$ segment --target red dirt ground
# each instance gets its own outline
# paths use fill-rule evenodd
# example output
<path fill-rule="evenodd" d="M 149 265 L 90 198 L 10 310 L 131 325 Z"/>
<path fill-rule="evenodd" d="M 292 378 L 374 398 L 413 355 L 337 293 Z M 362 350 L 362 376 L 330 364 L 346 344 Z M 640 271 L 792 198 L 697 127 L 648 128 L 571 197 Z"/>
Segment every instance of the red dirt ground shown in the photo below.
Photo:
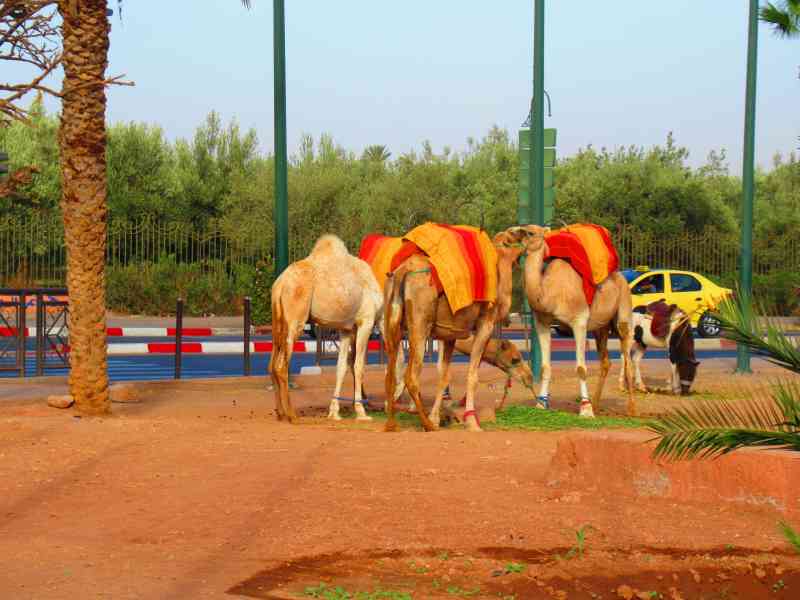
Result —
<path fill-rule="evenodd" d="M 454 427 L 430 434 L 408 429 L 394 434 L 382 433 L 380 422 L 355 427 L 350 419 L 338 424 L 308 415 L 298 427 L 275 422 L 264 378 L 140 385 L 141 404 L 115 404 L 113 418 L 86 419 L 45 406 L 43 399 L 19 393 L 19 384 L 2 384 L 0 425 L 0 599 L 164 598 L 285 598 L 324 597 L 320 583 L 356 591 L 392 590 L 420 598 L 790 598 L 800 597 L 800 559 L 791 553 L 775 524 L 786 517 L 800 526 L 800 513 L 767 503 L 694 501 L 636 493 L 618 485 L 554 481 L 551 475 L 558 443 L 574 433 L 495 431 L 471 435 Z M 746 386 L 759 387 L 774 370 L 757 362 L 757 376 L 729 378 L 730 361 L 704 361 L 698 391 L 739 395 Z M 301 379 L 293 396 L 309 415 L 319 415 L 328 399 L 332 374 Z M 564 365 L 554 392 L 559 405 L 573 410 L 574 381 Z M 653 394 L 640 402 L 648 413 L 676 400 Z M 608 385 L 610 411 L 624 406 L 614 381 Z M 381 373 L 370 371 L 367 388 L 380 400 Z M 607 478 L 614 478 L 619 465 L 609 455 Z M 377 594 L 368 598 L 404 598 Z M 647 366 L 665 375 L 663 367 Z"/>

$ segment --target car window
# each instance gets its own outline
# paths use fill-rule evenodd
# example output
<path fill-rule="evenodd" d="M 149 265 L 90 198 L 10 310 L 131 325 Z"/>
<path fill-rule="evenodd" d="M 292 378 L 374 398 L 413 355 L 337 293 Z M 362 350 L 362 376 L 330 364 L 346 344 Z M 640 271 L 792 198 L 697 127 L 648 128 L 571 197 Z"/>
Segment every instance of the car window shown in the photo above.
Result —
<path fill-rule="evenodd" d="M 702 287 L 700 282 L 693 276 L 686 274 L 671 274 L 670 277 L 672 292 L 690 292 L 701 291 Z"/>
<path fill-rule="evenodd" d="M 632 291 L 633 294 L 653 294 L 664 293 L 664 274 L 655 274 L 645 278 L 635 285 Z"/>

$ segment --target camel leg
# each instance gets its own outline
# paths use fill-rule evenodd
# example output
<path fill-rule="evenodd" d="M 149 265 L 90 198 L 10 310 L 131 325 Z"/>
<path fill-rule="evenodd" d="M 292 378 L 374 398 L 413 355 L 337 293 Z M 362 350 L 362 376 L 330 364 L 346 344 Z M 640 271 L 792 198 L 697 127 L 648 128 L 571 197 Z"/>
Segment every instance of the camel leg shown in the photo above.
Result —
<path fill-rule="evenodd" d="M 580 395 L 580 416 L 590 418 L 595 416 L 588 391 L 586 361 L 586 345 L 587 329 L 589 310 L 573 323 L 572 327 L 574 334 L 576 349 L 576 371 L 579 379 Z"/>
<path fill-rule="evenodd" d="M 611 363 L 609 358 L 608 343 L 610 332 L 608 328 L 603 328 L 595 332 L 595 340 L 598 354 L 601 361 L 601 370 L 595 394 L 592 400 L 592 404 L 594 412 L 599 412 L 603 392 L 606 379 L 610 370 Z"/>
<path fill-rule="evenodd" d="M 415 403 L 419 417 L 424 427 L 425 431 L 434 431 L 436 428 L 425 412 L 420 390 L 419 379 L 424 360 L 424 348 L 428 331 L 417 334 L 409 326 L 409 357 L 408 364 L 405 374 L 405 386 L 407 391 Z"/>
<path fill-rule="evenodd" d="M 348 368 L 349 356 L 352 340 L 352 335 L 348 333 L 340 332 L 339 353 L 337 362 L 336 381 L 334 393 L 330 403 L 328 417 L 330 419 L 337 420 L 341 420 L 339 413 L 339 402 L 344 381 Z"/>
<path fill-rule="evenodd" d="M 394 395 L 394 391 L 398 385 L 397 376 L 398 349 L 401 354 L 402 352 L 399 342 L 395 347 L 387 343 L 386 349 L 387 355 L 387 364 L 385 382 L 386 397 L 385 404 L 385 411 L 387 415 L 387 421 L 384 430 L 388 432 L 397 430 L 397 425 L 395 417 L 395 405 L 396 399 Z"/>
<path fill-rule="evenodd" d="M 635 342 L 631 360 L 633 369 L 636 390 L 643 392 L 649 392 L 645 384 L 644 384 L 640 368 L 640 363 L 645 354 L 646 350 L 637 343 Z"/>
<path fill-rule="evenodd" d="M 367 320 L 359 324 L 356 332 L 355 351 L 354 363 L 353 367 L 355 380 L 354 385 L 354 408 L 357 420 L 372 420 L 372 418 L 366 414 L 365 407 L 366 400 L 363 394 L 363 376 L 368 343 L 369 336 L 372 330 L 373 324 L 372 320 Z"/>
<path fill-rule="evenodd" d="M 305 323 L 305 319 L 301 322 L 290 323 L 289 325 L 284 357 L 283 371 L 286 375 L 285 383 L 282 390 L 282 401 L 288 418 L 291 423 L 296 423 L 298 418 L 290 399 L 289 394 L 288 376 L 295 342 L 301 335 Z"/>
<path fill-rule="evenodd" d="M 270 357 L 269 370 L 275 396 L 275 407 L 277 418 L 280 421 L 284 419 L 286 415 L 285 406 L 283 400 L 283 388 L 284 384 L 288 389 L 288 373 L 284 372 L 283 349 L 276 344 Z"/>
<path fill-rule="evenodd" d="M 449 384 L 450 380 L 450 368 L 452 356 L 455 348 L 455 341 L 449 340 L 447 341 L 440 341 L 439 355 L 439 359 L 437 363 L 437 369 L 439 377 L 436 396 L 433 407 L 430 414 L 430 420 L 438 427 L 440 420 L 440 410 L 445 390 Z"/>
<path fill-rule="evenodd" d="M 537 407 L 547 409 L 550 407 L 549 401 L 550 401 L 549 389 L 551 380 L 551 322 L 540 315 L 534 315 L 534 323 L 541 352 L 542 363 L 541 366 L 541 381 L 539 393 L 537 399 Z"/>
<path fill-rule="evenodd" d="M 617 327 L 619 334 L 623 360 L 623 369 L 625 373 L 626 382 L 628 390 L 627 409 L 628 416 L 635 416 L 637 413 L 635 402 L 633 380 L 630 357 L 631 355 L 631 346 L 633 342 L 633 333 L 628 321 L 618 320 Z"/>
<path fill-rule="evenodd" d="M 670 380 L 672 392 L 676 395 L 680 395 L 681 390 L 679 373 L 678 372 L 677 364 L 670 361 L 671 371 L 671 380 Z"/>
<path fill-rule="evenodd" d="M 479 381 L 478 378 L 478 371 L 483 353 L 490 338 L 495 324 L 489 319 L 482 319 L 475 334 L 473 345 L 470 356 L 467 380 L 467 385 L 466 402 L 463 420 L 465 428 L 469 431 L 477 432 L 482 431 L 478 422 L 475 409 L 475 397 Z"/>
<path fill-rule="evenodd" d="M 405 388 L 403 381 L 405 366 L 405 359 L 402 346 L 397 353 L 394 361 L 395 369 L 395 386 L 394 399 L 396 403 L 399 400 Z M 380 316 L 379 328 L 384 344 L 384 348 L 387 354 L 387 367 L 385 373 L 387 376 L 389 368 L 389 355 L 386 346 L 386 335 L 384 325 L 383 316 Z M 384 411 L 388 411 L 388 396 L 384 402 Z M 362 392 L 363 396 L 367 396 L 365 392 Z"/>

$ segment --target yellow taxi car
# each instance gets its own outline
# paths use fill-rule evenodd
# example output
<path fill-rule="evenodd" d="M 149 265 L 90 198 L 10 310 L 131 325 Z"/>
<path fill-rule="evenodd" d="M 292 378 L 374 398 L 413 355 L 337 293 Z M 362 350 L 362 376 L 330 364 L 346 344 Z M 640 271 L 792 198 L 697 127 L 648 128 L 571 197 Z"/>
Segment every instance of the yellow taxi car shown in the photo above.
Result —
<path fill-rule="evenodd" d="M 629 269 L 621 271 L 630 285 L 634 307 L 645 305 L 662 299 L 671 304 L 675 304 L 690 316 L 692 325 L 701 337 L 714 337 L 720 334 L 720 325 L 711 313 L 725 297 L 732 295 L 732 290 L 719 286 L 700 274 L 687 271 L 667 269 L 651 269 L 645 266 L 638 266 L 633 269 Z"/>

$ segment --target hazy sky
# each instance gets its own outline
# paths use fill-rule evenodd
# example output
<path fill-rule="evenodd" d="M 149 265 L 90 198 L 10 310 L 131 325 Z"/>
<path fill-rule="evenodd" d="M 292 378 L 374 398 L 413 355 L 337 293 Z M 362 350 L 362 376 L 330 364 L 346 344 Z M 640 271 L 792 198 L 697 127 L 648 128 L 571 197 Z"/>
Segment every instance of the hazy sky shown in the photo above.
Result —
<path fill-rule="evenodd" d="M 480 138 L 494 123 L 515 133 L 529 110 L 532 74 L 532 0 L 408 0 L 404 2 L 287 0 L 288 147 L 294 151 L 302 133 L 329 133 L 345 148 L 357 151 L 370 144 L 386 144 L 395 156 L 430 140 L 437 151 L 446 145 L 461 151 L 469 136 Z M 711 149 L 726 148 L 732 170 L 738 173 L 741 162 L 746 51 L 747 0 L 706 0 L 571 2 L 547 1 L 545 85 L 553 101 L 553 116 L 544 123 L 559 130 L 559 155 L 569 155 L 584 146 L 650 145 L 663 142 L 670 130 L 691 152 L 691 163 L 701 164 Z M 137 0 L 124 3 L 123 22 L 113 16 L 110 74 L 125 73 L 137 83 L 135 88 L 115 88 L 110 92 L 109 118 L 114 121 L 147 121 L 161 124 L 170 138 L 189 137 L 208 112 L 216 109 L 226 121 L 234 116 L 244 128 L 256 127 L 264 151 L 273 147 L 272 2 L 256 0 L 248 13 L 237 0 L 197 1 Z M 788 153 L 800 145 L 800 80 L 800 41 L 779 40 L 762 24 L 760 41 L 756 162 L 768 168 L 775 152 Z"/>

